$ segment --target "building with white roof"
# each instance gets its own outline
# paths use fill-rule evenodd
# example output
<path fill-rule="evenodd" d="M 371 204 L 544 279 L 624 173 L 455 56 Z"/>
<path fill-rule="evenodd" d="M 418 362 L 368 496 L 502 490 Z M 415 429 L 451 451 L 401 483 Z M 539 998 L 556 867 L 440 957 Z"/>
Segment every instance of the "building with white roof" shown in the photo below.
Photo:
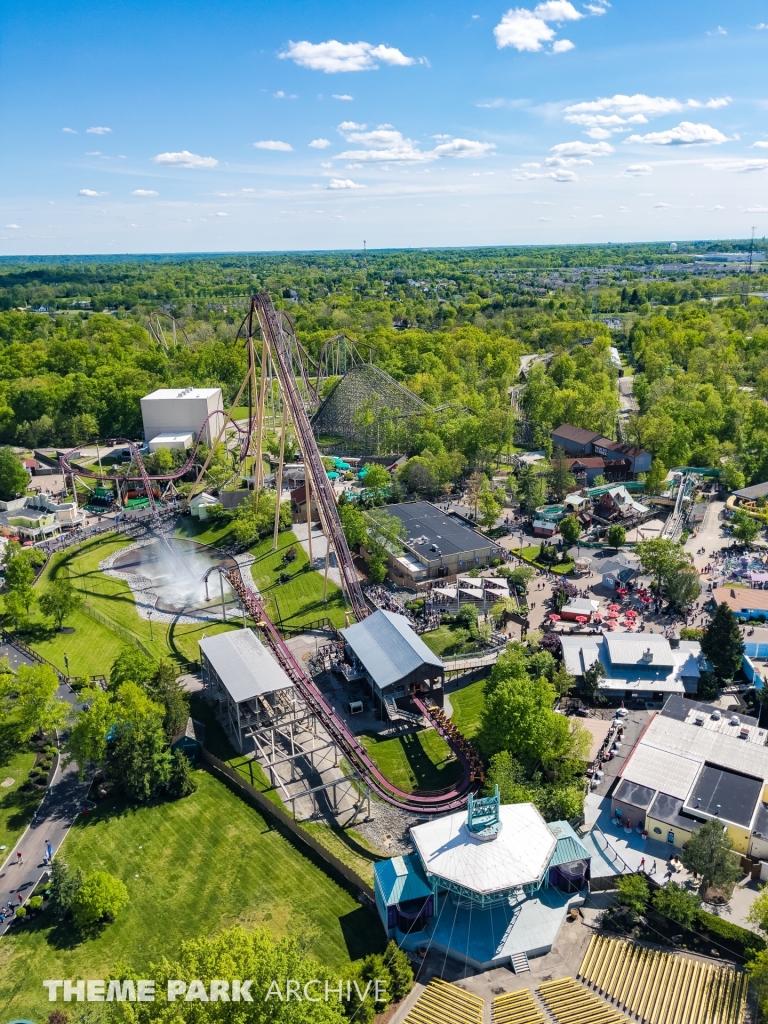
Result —
<path fill-rule="evenodd" d="M 202 638 L 199 642 L 203 685 L 206 698 L 215 706 L 218 715 L 228 733 L 241 753 L 245 751 L 249 737 L 255 731 L 272 721 L 279 706 L 292 702 L 293 683 L 250 628 L 230 631 Z"/>
<path fill-rule="evenodd" d="M 500 804 L 497 786 L 494 797 L 469 799 L 468 812 L 459 811 L 412 827 L 411 832 L 415 853 L 375 864 L 374 881 L 376 904 L 388 935 L 409 950 L 426 944 L 482 970 L 507 964 L 515 955 L 538 956 L 550 951 L 569 907 L 584 900 L 580 894 L 589 881 L 591 857 L 567 822 L 546 823 L 533 803 Z"/>
<path fill-rule="evenodd" d="M 661 634 L 641 634 L 619 632 L 602 635 L 571 636 L 563 635 L 561 639 L 565 667 L 569 673 L 578 679 L 598 660 L 603 666 L 606 674 L 599 681 L 599 690 L 615 699 L 658 701 L 673 693 L 694 695 L 697 691 L 701 674 L 710 669 L 697 641 L 669 640 Z"/>
<path fill-rule="evenodd" d="M 164 446 L 159 439 L 161 435 L 181 436 L 191 433 L 195 437 L 203 430 L 202 440 L 210 446 L 221 429 L 224 419 L 221 388 L 188 388 L 161 388 L 141 399 L 141 406 L 145 440 L 157 446 Z"/>
<path fill-rule="evenodd" d="M 721 710 L 715 706 L 672 696 L 643 732 L 626 761 L 611 799 L 612 814 L 634 828 L 642 828 L 651 837 L 679 848 L 704 821 L 719 820 L 727 829 L 737 852 L 768 860 L 768 731 L 759 728 L 757 719 Z"/>

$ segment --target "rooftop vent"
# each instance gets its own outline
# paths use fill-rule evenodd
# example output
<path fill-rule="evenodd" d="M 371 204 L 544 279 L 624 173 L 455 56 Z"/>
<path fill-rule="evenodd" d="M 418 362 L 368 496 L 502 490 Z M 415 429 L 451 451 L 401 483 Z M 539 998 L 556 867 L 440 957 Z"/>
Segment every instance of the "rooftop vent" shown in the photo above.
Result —
<path fill-rule="evenodd" d="M 721 712 L 718 710 L 714 710 L 711 716 L 712 720 L 719 721 L 721 718 Z"/>
<path fill-rule="evenodd" d="M 737 725 L 737 726 L 741 724 L 741 721 L 738 715 L 736 714 L 735 714 L 731 716 L 730 720 L 730 724 L 733 725 Z"/>
<path fill-rule="evenodd" d="M 647 648 L 644 652 L 642 656 L 642 661 L 647 664 L 652 663 L 653 659 L 653 653 L 651 649 Z"/>
<path fill-rule="evenodd" d="M 747 739 L 750 734 L 750 727 L 745 725 L 741 727 L 739 735 L 743 739 Z"/>
<path fill-rule="evenodd" d="M 694 721 L 696 725 L 703 726 L 705 720 L 705 716 L 700 713 L 696 713 Z"/>

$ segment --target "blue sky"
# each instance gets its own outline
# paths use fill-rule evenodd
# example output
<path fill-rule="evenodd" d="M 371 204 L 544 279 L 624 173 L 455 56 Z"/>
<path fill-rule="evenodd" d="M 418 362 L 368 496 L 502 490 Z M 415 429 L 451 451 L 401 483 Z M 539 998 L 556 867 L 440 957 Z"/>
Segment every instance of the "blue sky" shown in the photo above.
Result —
<path fill-rule="evenodd" d="M 344 2 L 191 2 L 6 0 L 0 12 L 0 254 L 98 253 L 361 248 L 364 238 L 370 248 L 744 237 L 768 232 L 768 3 L 649 0 L 547 0 L 527 3 L 390 0 L 385 6 Z"/>

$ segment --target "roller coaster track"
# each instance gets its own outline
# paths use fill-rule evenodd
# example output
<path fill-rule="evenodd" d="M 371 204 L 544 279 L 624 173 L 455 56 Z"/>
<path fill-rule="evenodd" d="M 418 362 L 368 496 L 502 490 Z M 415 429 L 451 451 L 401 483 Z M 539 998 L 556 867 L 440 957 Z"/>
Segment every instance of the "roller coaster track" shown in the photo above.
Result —
<path fill-rule="evenodd" d="M 369 612 L 338 515 L 335 496 L 331 483 L 325 471 L 322 460 L 298 386 L 292 360 L 292 351 L 295 347 L 292 322 L 278 315 L 268 294 L 261 293 L 253 297 L 252 303 L 264 336 L 268 342 L 284 399 L 287 403 L 311 485 L 312 494 L 317 504 L 322 527 L 335 553 L 346 593 L 358 619 L 364 618 Z"/>
<path fill-rule="evenodd" d="M 455 787 L 422 795 L 409 794 L 392 785 L 380 771 L 364 747 L 320 692 L 313 680 L 298 663 L 269 618 L 261 602 L 244 584 L 239 569 L 232 569 L 226 575 L 235 592 L 261 631 L 263 637 L 310 710 L 315 714 L 352 767 L 376 795 L 386 803 L 417 815 L 443 814 L 464 808 L 468 791 L 484 780 L 482 763 L 470 744 L 458 731 L 439 709 L 433 709 L 417 696 L 414 701 L 420 712 L 448 743 L 462 766 L 462 777 Z"/>
<path fill-rule="evenodd" d="M 225 574 L 243 606 L 248 611 L 277 660 L 307 704 L 353 768 L 376 795 L 388 804 L 417 815 L 436 815 L 458 810 L 465 806 L 467 794 L 484 780 L 483 764 L 470 742 L 463 737 L 441 709 L 431 707 L 415 692 L 412 697 L 419 712 L 449 745 L 462 767 L 462 778 L 453 788 L 417 795 L 404 792 L 388 781 L 358 739 L 323 696 L 313 680 L 298 663 L 269 618 L 262 603 L 244 583 L 239 569 L 232 569 Z M 268 294 L 260 293 L 252 298 L 250 312 L 243 321 L 252 333 L 255 317 L 267 345 L 304 459 L 306 474 L 319 512 L 322 527 L 335 554 L 341 573 L 343 586 L 358 620 L 365 618 L 369 611 L 340 521 L 333 489 L 326 473 L 308 417 L 306 394 L 312 394 L 308 368 L 314 366 L 296 338 L 293 323 L 287 314 L 277 312 Z M 142 479 L 155 517 L 157 512 L 151 485 L 152 480 L 172 480 L 183 476 L 192 466 L 208 421 L 221 413 L 216 411 L 206 418 L 189 457 L 182 467 L 170 474 L 152 475 L 147 473 L 137 446 L 127 439 L 116 439 L 109 443 L 128 447 L 139 469 L 138 475 L 124 476 L 123 480 Z M 60 460 L 64 472 L 99 479 L 103 474 L 71 465 L 70 458 L 80 450 L 93 446 L 92 442 L 76 447 Z M 243 450 L 247 452 L 251 434 L 234 423 L 240 434 L 245 434 Z"/>
<path fill-rule="evenodd" d="M 183 477 L 194 464 L 198 449 L 202 442 L 209 420 L 218 417 L 222 417 L 230 421 L 241 435 L 245 435 L 244 444 L 247 445 L 248 431 L 243 429 L 234 419 L 218 409 L 206 417 L 185 463 L 180 468 L 168 473 L 150 475 L 146 470 L 139 450 L 135 442 L 122 438 L 114 438 L 102 443 L 109 447 L 127 447 L 139 468 L 138 473 L 131 473 L 107 479 L 123 481 L 140 480 L 144 483 L 151 504 L 154 510 L 154 502 L 149 481 L 156 480 L 170 481 Z M 70 460 L 79 451 L 92 448 L 97 442 L 90 441 L 75 447 L 59 458 L 64 474 L 98 479 L 106 478 L 104 473 L 71 464 Z"/>

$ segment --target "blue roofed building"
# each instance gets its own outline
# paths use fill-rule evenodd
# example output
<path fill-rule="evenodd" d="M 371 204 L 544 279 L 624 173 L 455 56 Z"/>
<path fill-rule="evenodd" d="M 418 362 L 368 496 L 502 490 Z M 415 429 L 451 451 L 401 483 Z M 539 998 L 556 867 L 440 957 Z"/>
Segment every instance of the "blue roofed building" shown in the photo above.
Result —
<path fill-rule="evenodd" d="M 498 789 L 492 798 L 470 798 L 468 809 L 428 821 L 410 829 L 415 852 L 374 865 L 374 881 L 377 907 L 388 936 L 408 950 L 428 946 L 482 971 L 550 952 L 570 907 L 582 904 L 590 878 L 591 855 L 567 822 L 546 823 L 533 803 L 500 804 Z"/>

